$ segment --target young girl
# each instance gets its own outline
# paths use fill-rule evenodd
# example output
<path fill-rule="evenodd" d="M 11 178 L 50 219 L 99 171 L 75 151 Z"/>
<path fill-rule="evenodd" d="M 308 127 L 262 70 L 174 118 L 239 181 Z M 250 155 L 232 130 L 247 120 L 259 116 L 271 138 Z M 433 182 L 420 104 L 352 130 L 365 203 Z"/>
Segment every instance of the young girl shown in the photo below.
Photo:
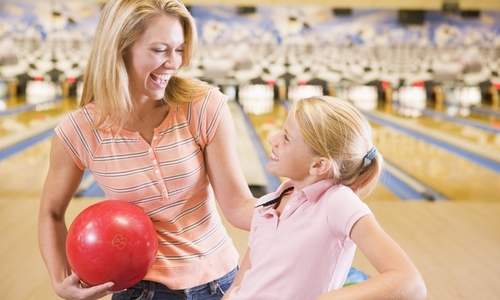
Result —
<path fill-rule="evenodd" d="M 325 96 L 303 99 L 293 103 L 282 131 L 269 139 L 273 151 L 266 168 L 269 173 L 288 178 L 276 192 L 263 197 L 256 203 L 248 245 L 248 250 L 235 280 L 223 299 L 237 300 L 246 299 L 373 299 L 423 299 L 426 295 L 426 288 L 420 273 L 409 258 L 393 239 L 388 236 L 378 224 L 367 205 L 359 199 L 372 192 L 378 181 L 382 168 L 383 158 L 372 143 L 371 128 L 364 116 L 348 102 L 332 97 Z M 380 274 L 364 282 L 342 288 L 352 262 L 357 245 Z"/>

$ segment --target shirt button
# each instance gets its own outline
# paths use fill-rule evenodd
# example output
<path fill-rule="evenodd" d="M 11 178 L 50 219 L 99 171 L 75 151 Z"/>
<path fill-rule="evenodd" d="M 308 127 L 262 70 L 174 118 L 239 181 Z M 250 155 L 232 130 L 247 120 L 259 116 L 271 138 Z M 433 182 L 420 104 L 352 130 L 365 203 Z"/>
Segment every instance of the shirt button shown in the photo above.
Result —
<path fill-rule="evenodd" d="M 153 164 L 157 164 L 157 160 L 155 160 L 157 159 L 153 160 Z"/>
<path fill-rule="evenodd" d="M 285 209 L 288 210 L 290 209 L 290 206 L 288 205 L 286 205 Z"/>
<path fill-rule="evenodd" d="M 153 136 L 153 140 L 157 140 L 159 138 L 157 136 Z"/>
<path fill-rule="evenodd" d="M 151 153 L 153 150 L 152 148 L 149 148 L 148 151 L 149 152 Z"/>
<path fill-rule="evenodd" d="M 156 175 L 157 174 L 160 172 L 157 168 L 155 171 Z"/>

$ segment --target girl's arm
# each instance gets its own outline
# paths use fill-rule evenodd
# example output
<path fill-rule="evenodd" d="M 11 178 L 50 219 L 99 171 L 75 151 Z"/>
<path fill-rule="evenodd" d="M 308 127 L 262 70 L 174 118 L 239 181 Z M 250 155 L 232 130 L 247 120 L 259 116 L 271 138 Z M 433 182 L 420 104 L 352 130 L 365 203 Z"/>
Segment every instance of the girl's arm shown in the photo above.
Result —
<path fill-rule="evenodd" d="M 338 290 L 332 291 L 320 296 L 317 300 L 322 300 L 333 299 L 337 300 L 346 299 L 368 299 L 372 300 L 381 299 L 410 299 L 414 300 L 419 299 L 424 299 L 427 293 L 425 284 L 417 268 L 404 251 L 380 226 L 376 220 L 372 215 L 368 215 L 361 218 L 354 226 L 351 231 L 351 238 L 366 257 L 380 274 L 366 281 L 348 286 Z"/>
<path fill-rule="evenodd" d="M 39 209 L 38 230 L 39 247 L 51 279 L 54 291 L 61 297 L 65 299 L 97 299 L 103 297 L 108 294 L 112 283 L 108 283 L 91 288 L 85 289 L 81 287 L 78 276 L 73 274 L 67 261 L 65 247 L 67 232 L 67 227 L 65 221 L 65 212 L 83 176 L 83 171 L 78 168 L 67 150 L 62 143 L 58 136 L 55 136 L 52 145 L 50 156 L 50 165 L 43 190 Z"/>
<path fill-rule="evenodd" d="M 214 137 L 210 144 L 206 145 L 205 156 L 208 174 L 218 202 L 225 217 L 232 225 L 238 228 L 249 231 L 254 208 L 256 200 L 253 196 L 248 186 L 237 155 L 235 139 L 236 140 L 235 126 L 227 103 L 221 110 L 221 118 Z"/>
<path fill-rule="evenodd" d="M 251 248 L 247 248 L 246 254 L 245 255 L 243 259 L 239 270 L 233 282 L 230 287 L 226 292 L 223 298 L 221 299 L 224 300 L 229 299 L 229 296 L 231 292 L 235 287 L 240 286 L 241 283 L 243 278 L 246 271 L 251 268 L 250 255 Z"/>

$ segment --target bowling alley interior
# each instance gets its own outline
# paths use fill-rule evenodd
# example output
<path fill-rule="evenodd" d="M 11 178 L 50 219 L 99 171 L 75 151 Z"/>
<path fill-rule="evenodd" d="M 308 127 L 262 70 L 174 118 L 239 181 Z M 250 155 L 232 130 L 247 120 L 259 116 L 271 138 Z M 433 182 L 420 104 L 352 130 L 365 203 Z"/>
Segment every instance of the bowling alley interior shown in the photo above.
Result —
<path fill-rule="evenodd" d="M 500 299 L 500 74 L 500 0 L 443 0 L 437 1 L 347 0 L 266 0 L 183 0 L 197 24 L 198 43 L 194 59 L 178 75 L 198 78 L 218 87 L 227 95 L 236 130 L 238 156 L 248 184 L 256 198 L 273 191 L 286 179 L 267 174 L 265 166 L 270 154 L 269 137 L 281 130 L 290 104 L 300 98 L 318 95 L 329 95 L 351 101 L 372 124 L 374 143 L 385 159 L 384 171 L 375 192 L 364 199 L 385 231 L 395 239 L 411 258 L 423 276 L 428 290 L 427 300 Z M 52 289 L 50 279 L 39 250 L 37 238 L 37 221 L 40 197 L 49 164 L 49 154 L 55 127 L 64 116 L 78 108 L 84 84 L 83 79 L 96 25 L 106 0 L 3 0 L 0 4 L 0 232 L 0 294 L 3 299 L 59 299 Z M 87 171 L 67 211 L 67 226 L 85 208 L 104 199 L 106 195 Z M 241 258 L 246 248 L 248 232 L 234 228 L 222 218 Z M 358 250 L 351 268 L 369 277 L 378 273 Z"/>

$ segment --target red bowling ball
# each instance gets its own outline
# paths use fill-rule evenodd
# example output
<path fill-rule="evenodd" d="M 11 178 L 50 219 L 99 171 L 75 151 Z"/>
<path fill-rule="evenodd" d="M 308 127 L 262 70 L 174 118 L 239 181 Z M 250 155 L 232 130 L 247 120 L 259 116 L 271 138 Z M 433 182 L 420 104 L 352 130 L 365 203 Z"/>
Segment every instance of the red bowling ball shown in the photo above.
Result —
<path fill-rule="evenodd" d="M 158 247 L 158 241 L 156 231 L 149 217 L 138 207 L 125 201 L 115 200 L 106 200 L 90 206 L 84 210 L 75 218 L 68 231 L 66 249 L 68 261 L 74 273 L 78 275 L 83 283 L 93 286 L 108 282 L 114 282 L 113 290 L 121 290 L 132 286 L 143 279 L 155 260 Z"/>

